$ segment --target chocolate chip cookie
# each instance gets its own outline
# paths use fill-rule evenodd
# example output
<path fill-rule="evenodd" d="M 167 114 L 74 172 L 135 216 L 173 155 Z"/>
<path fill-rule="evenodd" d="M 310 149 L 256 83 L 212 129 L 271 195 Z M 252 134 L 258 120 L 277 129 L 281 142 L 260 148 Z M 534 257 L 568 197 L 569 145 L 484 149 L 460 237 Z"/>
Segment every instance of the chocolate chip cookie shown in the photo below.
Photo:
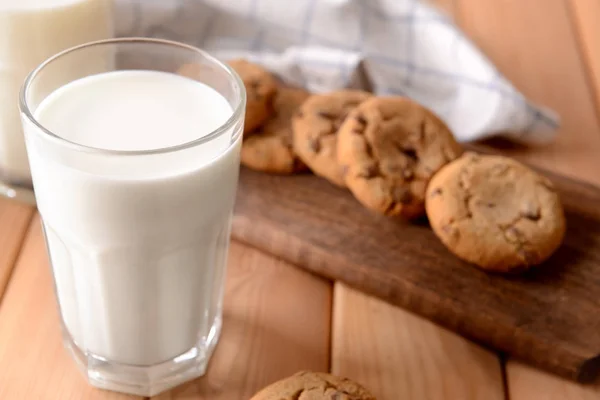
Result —
<path fill-rule="evenodd" d="M 302 89 L 280 87 L 273 102 L 274 114 L 265 124 L 243 142 L 241 153 L 241 161 L 246 167 L 265 172 L 284 174 L 290 174 L 307 170 L 306 166 L 295 154 L 292 144 L 293 139 L 291 121 L 292 116 L 296 111 L 309 96 L 308 92 Z"/>
<path fill-rule="evenodd" d="M 400 97 L 374 97 L 364 102 L 350 114 L 340 129 L 338 140 L 338 161 L 344 173 L 345 183 L 359 201 L 368 208 L 387 215 L 415 218 L 424 214 L 425 191 L 430 179 L 442 166 L 460 156 L 462 150 L 445 124 L 431 112 L 411 100 Z"/>
<path fill-rule="evenodd" d="M 265 122 L 271 115 L 273 111 L 273 100 L 277 90 L 277 80 L 270 72 L 260 66 L 242 59 L 235 59 L 227 63 L 238 73 L 245 85 L 247 96 L 247 101 L 245 118 L 244 135 L 251 133 Z"/>
<path fill-rule="evenodd" d="M 565 234 L 566 224 L 563 209 L 558 195 L 549 180 L 516 161 L 505 157 L 468 153 L 440 170 L 433 178 L 427 191 L 426 208 L 430 223 L 435 233 L 450 251 L 462 259 L 489 271 L 504 272 L 515 272 L 543 262 L 558 248 Z"/>
<path fill-rule="evenodd" d="M 326 94 L 311 96 L 302 106 L 293 119 L 294 138 L 293 143 L 294 150 L 301 160 L 316 174 L 343 188 L 345 184 L 337 159 L 337 135 L 340 127 L 349 113 L 357 106 L 372 95 L 364 91 L 343 90 Z"/>
<path fill-rule="evenodd" d="M 290 377 L 277 382 L 265 388 L 253 396 L 251 400 L 289 400 L 293 399 L 302 400 L 377 400 L 367 390 L 360 385 L 348 379 L 337 377 L 326 373 L 304 372 L 300 372 Z"/>

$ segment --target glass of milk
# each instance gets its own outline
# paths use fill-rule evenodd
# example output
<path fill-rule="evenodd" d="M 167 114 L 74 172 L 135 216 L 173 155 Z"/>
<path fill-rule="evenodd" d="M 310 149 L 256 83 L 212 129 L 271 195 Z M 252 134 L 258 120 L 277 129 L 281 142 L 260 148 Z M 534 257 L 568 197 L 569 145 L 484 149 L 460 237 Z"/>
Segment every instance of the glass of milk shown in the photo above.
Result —
<path fill-rule="evenodd" d="M 112 0 L 0 0 L 0 195 L 16 198 L 32 203 L 34 202 L 31 177 L 18 109 L 18 97 L 20 88 L 28 73 L 45 59 L 62 50 L 86 42 L 113 37 Z"/>
<path fill-rule="evenodd" d="M 230 234 L 230 223 L 237 185 L 246 90 L 238 76 L 228 67 L 200 50 L 180 43 L 151 39 L 129 38 L 100 41 L 69 49 L 47 60 L 28 76 L 21 92 L 20 107 L 33 180 L 55 284 L 66 346 L 94 386 L 149 397 L 203 374 L 221 332 L 223 287 Z M 177 73 L 193 65 L 194 77 L 183 77 Z"/>

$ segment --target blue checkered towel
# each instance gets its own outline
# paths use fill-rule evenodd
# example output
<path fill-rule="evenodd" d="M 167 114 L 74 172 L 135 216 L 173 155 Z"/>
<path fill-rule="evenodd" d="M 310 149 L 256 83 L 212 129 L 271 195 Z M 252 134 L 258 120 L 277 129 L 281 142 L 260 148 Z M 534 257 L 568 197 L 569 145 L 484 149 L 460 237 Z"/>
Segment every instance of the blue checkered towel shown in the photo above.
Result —
<path fill-rule="evenodd" d="M 274 71 L 291 84 L 301 85 L 312 91 L 321 92 L 345 87 L 366 88 L 383 95 L 402 95 L 410 97 L 432 109 L 446 121 L 460 141 L 470 141 L 496 135 L 503 135 L 526 143 L 547 142 L 553 139 L 559 120 L 552 111 L 535 105 L 528 101 L 463 34 L 448 17 L 418 0 L 117 0 L 117 29 L 120 36 L 151 36 L 183 41 L 205 49 L 223 59 L 242 56 L 262 64 Z"/>

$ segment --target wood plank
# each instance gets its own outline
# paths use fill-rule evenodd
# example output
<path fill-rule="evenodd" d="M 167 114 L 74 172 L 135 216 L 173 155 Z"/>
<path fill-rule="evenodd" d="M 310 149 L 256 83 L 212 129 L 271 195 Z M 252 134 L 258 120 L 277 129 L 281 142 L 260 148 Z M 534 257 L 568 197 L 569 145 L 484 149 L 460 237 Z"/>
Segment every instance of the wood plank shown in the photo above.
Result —
<path fill-rule="evenodd" d="M 301 370 L 327 371 L 329 367 L 331 284 L 324 280 L 250 247 L 234 242 L 231 249 L 224 307 L 224 322 L 222 336 L 206 376 L 162 395 L 156 396 L 157 400 L 195 399 L 226 400 L 248 399 L 259 389 L 270 383 Z"/>
<path fill-rule="evenodd" d="M 509 396 L 510 400 L 530 400 L 534 399 L 553 400 L 596 400 L 600 398 L 600 386 L 596 385 L 592 386 L 579 385 L 551 375 L 514 361 L 507 361 L 506 370 Z"/>
<path fill-rule="evenodd" d="M 600 154 L 598 113 L 594 111 L 593 91 L 588 84 L 587 70 L 595 72 L 593 79 L 597 88 L 598 54 L 600 47 L 600 37 L 596 23 L 599 17 L 596 9 L 600 4 L 594 0 L 572 0 L 568 3 L 560 0 L 533 0 L 525 2 L 517 0 L 490 1 L 468 0 L 457 0 L 460 8 L 459 23 L 510 79 L 528 96 L 553 108 L 561 114 L 563 121 L 557 142 L 547 148 L 532 151 L 517 147 L 507 151 L 511 154 L 549 168 L 596 183 L 600 183 L 598 154 Z M 540 399 L 582 400 L 600 398 L 600 392 L 597 388 L 584 386 L 560 379 L 509 359 L 506 366 L 507 383 L 511 400 Z M 568 4 L 572 7 L 579 24 L 581 42 L 586 54 L 579 55 L 576 36 L 568 16 Z M 586 56 L 591 67 L 586 69 L 583 61 Z"/>
<path fill-rule="evenodd" d="M 0 296 L 0 300 L 3 295 L 14 265 L 33 214 L 33 207 L 0 197 Z"/>
<path fill-rule="evenodd" d="M 600 2 L 597 0 L 570 0 L 569 3 L 572 19 L 578 33 L 579 41 L 583 56 L 587 66 L 589 81 L 595 93 L 595 99 L 597 114 L 600 118 L 600 24 L 597 22 L 600 21 Z"/>
<path fill-rule="evenodd" d="M 437 400 L 450 399 L 473 400 L 477 399 L 500 400 L 505 398 L 501 368 L 498 358 L 495 354 L 476 345 L 417 316 L 372 297 L 368 297 L 338 282 L 335 287 L 332 341 L 332 372 L 355 379 L 369 388 L 378 399 L 418 399 Z"/>
<path fill-rule="evenodd" d="M 567 3 L 562 0 L 503 0 L 499 1 L 457 0 L 457 22 L 498 67 L 526 96 L 539 103 L 550 107 L 558 112 L 563 120 L 556 141 L 550 145 L 533 149 L 520 146 L 505 146 L 504 152 L 531 163 L 545 167 L 569 176 L 600 184 L 600 125 L 592 99 L 592 91 L 586 78 L 586 73 L 568 14 Z"/>
<path fill-rule="evenodd" d="M 52 280 L 38 217 L 36 217 L 29 230 L 12 278 L 0 307 L 0 399 L 103 399 L 132 399 L 139 398 L 99 390 L 89 386 L 62 345 L 56 303 L 54 297 Z"/>

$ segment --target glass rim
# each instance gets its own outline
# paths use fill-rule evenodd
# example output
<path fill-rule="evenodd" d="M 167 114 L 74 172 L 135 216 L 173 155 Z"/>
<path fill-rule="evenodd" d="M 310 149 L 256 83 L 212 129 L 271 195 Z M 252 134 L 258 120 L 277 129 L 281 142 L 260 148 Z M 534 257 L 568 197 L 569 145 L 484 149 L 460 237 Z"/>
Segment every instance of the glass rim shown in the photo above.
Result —
<path fill-rule="evenodd" d="M 109 155 L 128 156 L 133 156 L 170 153 L 194 147 L 211 141 L 221 136 L 233 127 L 245 113 L 246 94 L 244 83 L 234 69 L 202 49 L 183 43 L 164 39 L 135 37 L 123 37 L 94 41 L 75 46 L 62 51 L 45 60 L 28 74 L 20 90 L 19 101 L 20 112 L 40 130 L 36 134 L 44 133 L 44 137 L 57 143 L 79 151 Z M 156 44 L 165 45 L 186 50 L 192 51 L 213 63 L 226 72 L 228 76 L 234 80 L 237 85 L 238 103 L 234 109 L 232 115 L 220 126 L 208 134 L 188 142 L 172 146 L 146 150 L 119 150 L 107 149 L 84 145 L 64 138 L 54 133 L 42 125 L 32 113 L 27 101 L 27 97 L 31 84 L 40 72 L 46 67 L 55 61 L 71 53 L 91 47 L 110 45 L 127 44 L 129 43 Z M 232 140 L 228 148 L 234 144 L 236 140 Z M 241 135 L 241 130 L 235 136 Z"/>

